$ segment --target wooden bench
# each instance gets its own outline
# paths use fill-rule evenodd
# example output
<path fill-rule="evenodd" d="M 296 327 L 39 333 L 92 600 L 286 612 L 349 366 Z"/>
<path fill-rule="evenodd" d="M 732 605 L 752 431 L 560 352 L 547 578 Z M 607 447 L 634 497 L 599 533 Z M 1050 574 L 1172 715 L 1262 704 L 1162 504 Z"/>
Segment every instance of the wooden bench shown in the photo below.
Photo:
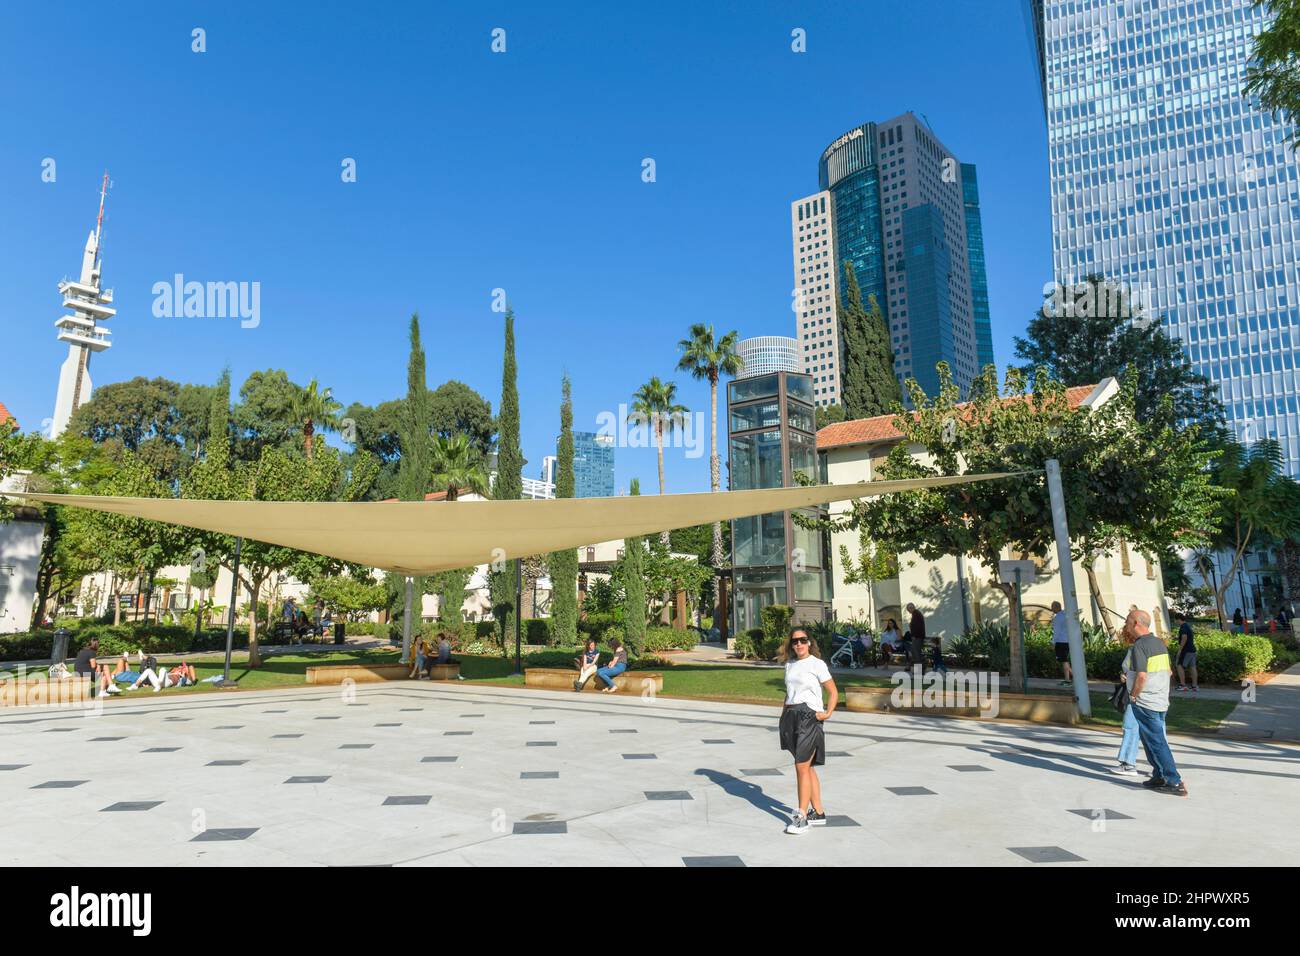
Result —
<path fill-rule="evenodd" d="M 525 669 L 525 686 L 573 692 L 579 673 L 575 668 L 545 668 L 534 667 Z M 663 692 L 663 678 L 662 673 L 636 670 L 627 670 L 613 679 L 617 693 L 632 694 L 641 694 L 652 688 L 652 693 Z M 583 692 L 600 692 L 605 684 L 593 674 L 583 688 Z"/>
<path fill-rule="evenodd" d="M 14 677 L 7 671 L 0 674 L 0 707 L 46 706 L 68 704 L 89 704 L 93 699 L 93 685 L 90 676 L 73 676 L 66 678 L 52 678 L 42 675 L 28 675 L 21 678 Z"/>

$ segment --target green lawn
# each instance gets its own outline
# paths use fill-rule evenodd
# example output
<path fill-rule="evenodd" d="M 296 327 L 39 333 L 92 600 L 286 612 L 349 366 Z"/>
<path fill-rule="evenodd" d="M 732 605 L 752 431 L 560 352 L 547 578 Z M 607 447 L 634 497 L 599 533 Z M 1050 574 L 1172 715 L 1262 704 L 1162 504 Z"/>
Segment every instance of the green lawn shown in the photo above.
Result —
<path fill-rule="evenodd" d="M 1235 701 L 1224 700 L 1177 698 L 1172 701 L 1166 720 L 1167 729 L 1174 733 L 1202 733 L 1213 732 L 1235 707 Z M 1118 728 L 1122 727 L 1122 716 L 1113 706 L 1105 693 L 1094 692 L 1090 694 L 1092 714 L 1084 723 Z"/>

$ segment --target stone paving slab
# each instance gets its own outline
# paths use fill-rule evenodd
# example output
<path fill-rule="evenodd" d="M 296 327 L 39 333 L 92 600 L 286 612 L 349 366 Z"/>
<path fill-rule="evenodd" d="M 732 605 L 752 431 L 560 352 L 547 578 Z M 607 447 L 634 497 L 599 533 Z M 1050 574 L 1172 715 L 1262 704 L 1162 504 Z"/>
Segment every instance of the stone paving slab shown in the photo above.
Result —
<path fill-rule="evenodd" d="M 8 865 L 431 865 L 555 865 L 682 866 L 718 860 L 744 866 L 985 864 L 1015 866 L 1131 865 L 1134 834 L 1159 832 L 1142 850 L 1148 866 L 1296 864 L 1300 842 L 1290 817 L 1300 795 L 1300 749 L 1268 742 L 1175 737 L 1172 745 L 1192 795 L 1187 800 L 1146 792 L 1138 780 L 1110 775 L 1117 737 L 1085 729 L 840 712 L 826 726 L 828 750 L 838 753 L 820 772 L 831 824 L 797 837 L 782 833 L 795 799 L 792 766 L 776 740 L 777 707 L 641 698 L 576 699 L 576 695 L 478 686 L 414 685 L 358 687 L 353 705 L 335 690 L 241 692 L 230 696 L 112 702 L 93 718 L 71 709 L 31 708 L 1 716 L 0 863 Z M 123 822 L 131 828 L 130 841 L 110 835 Z"/>

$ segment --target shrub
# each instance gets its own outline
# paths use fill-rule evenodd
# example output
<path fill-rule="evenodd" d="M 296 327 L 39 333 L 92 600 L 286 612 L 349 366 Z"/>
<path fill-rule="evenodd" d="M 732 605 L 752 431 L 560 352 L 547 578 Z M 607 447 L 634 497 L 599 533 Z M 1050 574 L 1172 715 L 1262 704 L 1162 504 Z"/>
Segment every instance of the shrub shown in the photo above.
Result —
<path fill-rule="evenodd" d="M 761 609 L 760 616 L 763 631 L 766 637 L 784 640 L 788 635 L 793 615 L 793 608 L 788 605 L 778 604 L 772 604 Z"/>
<path fill-rule="evenodd" d="M 621 644 L 624 640 L 624 632 L 622 628 L 618 626 L 610 626 L 604 631 L 603 635 L 598 637 L 598 640 L 602 642 L 608 646 L 616 638 Z M 585 644 L 586 639 L 584 636 L 583 640 Z"/>
<path fill-rule="evenodd" d="M 642 649 L 643 653 L 650 653 L 673 649 L 688 650 L 694 649 L 697 641 L 696 633 L 688 629 L 681 630 L 663 627 L 647 628 L 644 644 Z"/>
<path fill-rule="evenodd" d="M 753 628 L 735 637 L 735 650 L 745 659 L 770 660 L 774 659 L 785 637 L 775 638 L 770 637 L 760 628 Z"/>
<path fill-rule="evenodd" d="M 552 641 L 552 637 L 549 619 L 532 618 L 523 620 L 523 642 L 532 645 L 549 645 Z"/>
<path fill-rule="evenodd" d="M 579 634 L 584 638 L 589 635 L 595 636 L 599 639 L 606 630 L 621 623 L 613 613 L 597 612 L 587 613 L 577 624 Z"/>
<path fill-rule="evenodd" d="M 1235 684 L 1248 675 L 1267 670 L 1275 655 L 1274 645 L 1267 637 L 1260 635 L 1238 635 L 1220 631 L 1207 631 L 1196 634 L 1198 678 L 1205 683 Z M 1176 641 L 1171 647 L 1171 665 L 1176 654 Z"/>
<path fill-rule="evenodd" d="M 664 658 L 652 655 L 648 655 L 637 659 L 629 664 L 628 670 L 657 670 L 674 666 L 672 661 Z"/>

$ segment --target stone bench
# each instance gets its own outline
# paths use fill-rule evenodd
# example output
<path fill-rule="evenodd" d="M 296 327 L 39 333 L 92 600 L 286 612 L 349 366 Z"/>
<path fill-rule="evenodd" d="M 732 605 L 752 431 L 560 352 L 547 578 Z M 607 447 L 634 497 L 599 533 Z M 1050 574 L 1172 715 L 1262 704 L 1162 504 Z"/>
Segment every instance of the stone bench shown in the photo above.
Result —
<path fill-rule="evenodd" d="M 93 700 L 93 687 L 90 676 L 74 676 L 61 679 L 38 675 L 30 675 L 19 678 L 4 672 L 0 674 L 0 707 L 15 707 L 72 704 L 87 704 Z"/>
<path fill-rule="evenodd" d="M 1078 722 L 1078 707 L 1073 697 L 1064 695 L 1014 694 L 998 691 L 996 706 L 986 714 L 975 700 L 964 706 L 924 706 L 924 689 L 917 690 L 904 688 L 848 686 L 844 689 L 845 709 L 852 712 L 889 712 L 911 715 L 974 718 L 996 718 L 1071 724 Z"/>
<path fill-rule="evenodd" d="M 573 692 L 573 685 L 580 673 L 574 668 L 546 668 L 532 667 L 525 669 L 525 686 Z M 618 693 L 639 694 L 652 687 L 654 693 L 663 692 L 663 677 L 661 673 L 635 670 L 627 670 L 613 679 Z M 593 674 L 583 688 L 583 692 L 600 692 L 605 684 Z"/>
<path fill-rule="evenodd" d="M 409 679 L 411 664 L 396 663 L 392 664 L 338 664 L 310 667 L 306 668 L 306 683 L 316 685 L 338 685 L 349 679 L 357 683 L 366 683 Z M 432 668 L 432 680 L 457 680 L 460 672 L 459 661 L 446 664 L 435 664 Z"/>

